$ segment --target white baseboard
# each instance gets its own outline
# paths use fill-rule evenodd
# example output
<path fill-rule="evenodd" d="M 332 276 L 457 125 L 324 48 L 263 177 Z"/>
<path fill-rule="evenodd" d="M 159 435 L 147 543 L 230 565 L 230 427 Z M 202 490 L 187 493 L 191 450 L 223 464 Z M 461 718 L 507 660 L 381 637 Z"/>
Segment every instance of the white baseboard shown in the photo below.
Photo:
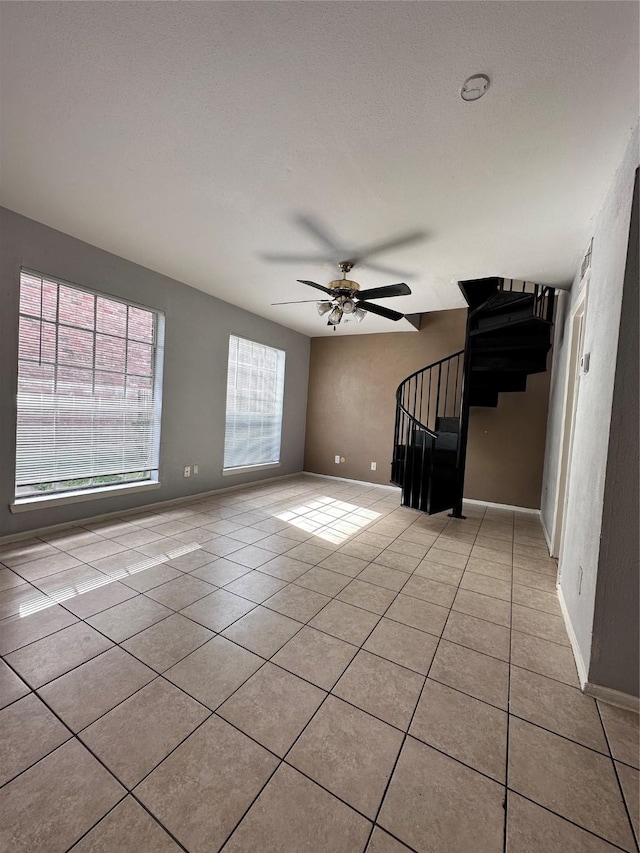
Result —
<path fill-rule="evenodd" d="M 581 689 L 585 691 L 588 680 L 587 668 L 583 659 L 576 636 L 563 595 L 562 588 L 558 585 L 557 593 L 562 613 L 577 669 Z"/>
<path fill-rule="evenodd" d="M 599 700 L 633 712 L 640 713 L 640 697 L 635 696 L 610 688 L 587 682 L 583 688 L 585 693 Z"/>
<path fill-rule="evenodd" d="M 540 516 L 540 509 L 535 509 L 468 498 L 464 497 L 462 501 L 466 504 L 508 510 Z M 400 486 L 380 484 L 330 475 L 321 474 L 313 472 L 304 471 L 303 473 L 310 476 L 349 483 L 356 485 L 361 485 L 367 487 L 374 487 L 394 491 L 400 490 Z"/>
<path fill-rule="evenodd" d="M 518 506 L 467 498 L 465 496 L 462 501 L 467 504 L 500 509 L 530 514 L 538 516 L 540 515 L 540 509 L 527 508 Z"/>
<path fill-rule="evenodd" d="M 331 480 L 338 481 L 371 488 L 378 488 L 393 491 L 398 491 L 400 486 L 380 484 L 335 476 L 331 475 L 326 475 L 313 472 L 303 471 L 302 473 L 308 476 Z"/>
<path fill-rule="evenodd" d="M 563 595 L 562 588 L 558 585 L 557 592 L 560 605 L 576 665 L 581 689 L 584 693 L 609 704 L 628 710 L 640 713 L 640 698 L 611 688 L 589 682 L 587 668 L 583 659 Z"/>
<path fill-rule="evenodd" d="M 549 552 L 550 556 L 555 557 L 552 553 L 551 537 L 548 532 L 544 519 L 540 511 L 540 521 L 543 531 Z"/>

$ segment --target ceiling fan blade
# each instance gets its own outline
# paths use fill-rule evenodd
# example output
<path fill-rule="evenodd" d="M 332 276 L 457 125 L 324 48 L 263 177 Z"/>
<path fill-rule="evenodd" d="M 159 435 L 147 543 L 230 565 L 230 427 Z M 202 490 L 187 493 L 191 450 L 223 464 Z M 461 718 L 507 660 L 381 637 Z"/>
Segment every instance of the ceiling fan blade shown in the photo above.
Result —
<path fill-rule="evenodd" d="M 343 250 L 327 232 L 323 226 L 315 219 L 307 215 L 299 215 L 294 218 L 296 222 L 314 236 L 317 241 L 328 249 L 332 256 L 341 254 Z"/>
<path fill-rule="evenodd" d="M 290 263 L 305 264 L 309 263 L 318 264 L 318 263 L 336 265 L 339 261 L 346 260 L 349 256 L 346 251 L 341 254 L 335 253 L 331 255 L 292 255 L 265 253 L 259 255 L 261 260 L 272 263 Z M 406 270 L 402 270 L 364 261 L 358 262 L 358 269 L 367 269 L 390 276 L 401 278 L 410 278 L 416 274 Z"/>
<path fill-rule="evenodd" d="M 359 301 L 356 306 L 368 312 L 378 315 L 390 320 L 397 321 L 403 318 L 404 314 L 392 310 L 375 304 L 364 301 Z"/>
<path fill-rule="evenodd" d="M 369 299 L 373 299 L 393 297 L 407 295 L 411 295 L 411 290 L 406 283 L 399 283 L 397 284 L 391 285 L 359 291 L 356 295 L 358 299 L 364 298 Z"/>
<path fill-rule="evenodd" d="M 415 231 L 397 237 L 393 239 L 370 245 L 355 251 L 351 257 L 355 263 L 359 263 L 372 256 L 387 251 L 405 246 L 411 243 L 417 242 L 425 239 L 427 235 L 422 231 Z"/>
<path fill-rule="evenodd" d="M 316 303 L 319 301 L 326 301 L 324 300 L 313 299 L 311 300 L 301 300 L 289 301 L 285 302 L 271 303 L 272 306 L 281 305 L 297 304 L 308 303 L 312 303 L 310 302 Z M 325 300 L 328 301 L 330 300 Z"/>
<path fill-rule="evenodd" d="M 382 273 L 391 277 L 398 278 L 408 278 L 415 277 L 415 273 L 404 270 L 401 270 L 380 265 L 365 260 L 358 263 L 358 269 L 368 269 L 373 271 Z"/>
<path fill-rule="evenodd" d="M 314 282 L 306 280 L 297 280 L 298 282 L 312 287 L 320 290 L 328 294 L 334 295 L 334 291 L 324 286 Z"/>
<path fill-rule="evenodd" d="M 287 263 L 291 262 L 300 263 L 334 263 L 335 259 L 334 256 L 320 255 L 297 255 L 279 254 L 263 253 L 258 256 L 263 260 L 270 262 L 282 262 Z"/>

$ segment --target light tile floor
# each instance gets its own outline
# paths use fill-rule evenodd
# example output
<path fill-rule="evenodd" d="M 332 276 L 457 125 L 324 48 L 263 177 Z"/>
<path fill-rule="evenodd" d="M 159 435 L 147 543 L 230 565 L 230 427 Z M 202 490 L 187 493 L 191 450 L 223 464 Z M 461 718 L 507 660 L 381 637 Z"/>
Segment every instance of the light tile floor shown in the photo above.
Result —
<path fill-rule="evenodd" d="M 100 853 L 216 853 L 407 853 L 602 853 L 635 850 L 638 830 L 638 718 L 581 694 L 555 591 L 556 563 L 548 557 L 539 521 L 531 514 L 468 507 L 466 522 L 400 508 L 396 491 L 301 476 L 153 511 L 145 511 L 0 546 L 1 687 L 0 848 L 9 851 Z"/>

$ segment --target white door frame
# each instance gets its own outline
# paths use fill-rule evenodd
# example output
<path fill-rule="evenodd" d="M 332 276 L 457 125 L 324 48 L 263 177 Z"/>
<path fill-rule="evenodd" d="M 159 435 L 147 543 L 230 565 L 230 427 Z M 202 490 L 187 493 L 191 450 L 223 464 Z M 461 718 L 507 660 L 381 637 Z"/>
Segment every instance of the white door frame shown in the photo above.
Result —
<path fill-rule="evenodd" d="M 569 491 L 570 467 L 575 425 L 575 417 L 579 395 L 580 373 L 583 345 L 587 302 L 588 280 L 584 280 L 581 292 L 571 312 L 569 350 L 564 393 L 563 422 L 556 489 L 556 498 L 553 517 L 554 521 L 551 537 L 551 554 L 555 557 L 560 557 L 566 514 L 567 499 Z"/>

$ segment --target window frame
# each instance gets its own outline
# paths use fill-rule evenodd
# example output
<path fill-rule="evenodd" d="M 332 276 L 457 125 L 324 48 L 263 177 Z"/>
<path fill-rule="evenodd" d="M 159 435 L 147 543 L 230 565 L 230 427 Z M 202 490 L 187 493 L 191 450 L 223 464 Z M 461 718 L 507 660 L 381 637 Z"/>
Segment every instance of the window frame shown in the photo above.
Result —
<path fill-rule="evenodd" d="M 17 494 L 17 467 L 18 459 L 17 430 L 14 457 L 14 499 L 9 505 L 11 512 L 21 512 L 53 505 L 62 505 L 122 494 L 131 494 L 161 488 L 161 464 L 160 453 L 162 418 L 162 398 L 164 361 L 165 315 L 162 310 L 131 300 L 26 267 L 20 266 L 18 288 L 21 296 L 23 275 L 39 278 L 43 287 L 45 281 L 53 282 L 58 287 L 67 287 L 94 297 L 94 320 L 92 330 L 66 322 L 61 323 L 59 316 L 59 289 L 57 293 L 56 314 L 54 321 L 45 319 L 42 309 L 39 317 L 30 314 L 19 305 L 16 365 L 16 386 L 19 394 L 19 372 L 21 362 L 29 363 L 29 359 L 22 359 L 20 355 L 20 321 L 24 318 L 52 324 L 58 330 L 63 327 L 93 334 L 92 368 L 79 368 L 92 372 L 92 382 L 95 388 L 96 358 L 96 337 L 103 334 L 107 337 L 125 340 L 125 361 L 123 372 L 106 368 L 106 372 L 127 377 L 128 343 L 136 343 L 139 339 L 129 336 L 127 327 L 124 336 L 98 330 L 96 319 L 98 300 L 102 299 L 153 314 L 153 340 L 151 344 L 152 367 L 151 371 L 152 407 L 154 418 L 153 448 L 155 467 L 149 469 L 148 478 L 117 483 L 97 484 L 47 493 Z M 56 331 L 56 351 L 54 359 L 51 363 L 56 373 L 59 366 L 58 355 L 58 331 Z M 16 394 L 16 425 L 18 417 L 18 398 Z M 96 478 L 103 474 L 88 475 L 85 479 Z"/>
<path fill-rule="evenodd" d="M 231 331 L 228 338 L 226 373 L 225 411 L 225 426 L 223 439 L 223 463 L 221 473 L 223 477 L 243 474 L 279 468 L 281 464 L 284 418 L 286 378 L 286 350 L 241 335 Z M 231 342 L 233 338 L 271 350 L 282 355 L 282 388 L 280 418 L 280 438 L 277 461 L 251 463 L 238 466 L 225 466 L 225 449 L 227 437 L 227 423 L 229 400 L 229 360 L 231 353 Z"/>

